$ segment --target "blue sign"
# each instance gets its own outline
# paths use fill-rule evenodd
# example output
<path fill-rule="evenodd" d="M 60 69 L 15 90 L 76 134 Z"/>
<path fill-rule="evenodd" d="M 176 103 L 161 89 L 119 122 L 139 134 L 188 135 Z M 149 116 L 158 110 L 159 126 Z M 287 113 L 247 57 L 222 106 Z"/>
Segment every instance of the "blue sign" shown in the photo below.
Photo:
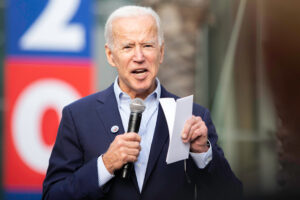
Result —
<path fill-rule="evenodd" d="M 6 25 L 6 35 L 8 39 L 7 44 L 7 56 L 13 56 L 48 57 L 76 57 L 87 58 L 91 57 L 91 41 L 92 13 L 92 0 L 7 0 Z"/>

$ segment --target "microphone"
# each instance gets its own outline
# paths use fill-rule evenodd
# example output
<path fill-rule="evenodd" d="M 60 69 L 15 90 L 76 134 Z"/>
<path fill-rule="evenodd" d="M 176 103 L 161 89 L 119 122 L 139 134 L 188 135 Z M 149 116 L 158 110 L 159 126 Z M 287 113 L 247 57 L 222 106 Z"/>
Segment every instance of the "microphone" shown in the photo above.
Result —
<path fill-rule="evenodd" d="M 138 133 L 140 127 L 141 117 L 142 119 L 142 114 L 145 109 L 145 105 L 142 99 L 138 98 L 136 98 L 132 100 L 130 104 L 130 109 L 131 113 L 130 114 L 127 132 L 133 132 Z M 133 167 L 133 163 L 128 163 L 124 165 L 122 169 L 121 177 L 125 179 L 126 178 L 128 178 Z"/>

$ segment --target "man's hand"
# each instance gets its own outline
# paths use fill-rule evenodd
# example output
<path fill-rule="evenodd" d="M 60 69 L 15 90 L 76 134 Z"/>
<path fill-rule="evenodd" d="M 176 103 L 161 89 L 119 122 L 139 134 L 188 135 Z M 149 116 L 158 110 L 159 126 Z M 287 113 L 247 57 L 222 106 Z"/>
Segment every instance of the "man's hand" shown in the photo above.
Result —
<path fill-rule="evenodd" d="M 196 117 L 193 115 L 190 119 L 186 121 L 185 125 L 182 132 L 182 140 L 185 144 L 186 143 L 190 142 L 190 151 L 196 153 L 198 153 L 207 152 L 209 148 L 207 145 L 208 138 L 207 133 L 207 128 L 205 123 L 202 119 L 202 118 L 198 116 Z"/>
<path fill-rule="evenodd" d="M 126 133 L 121 135 L 116 136 L 114 140 L 110 145 L 109 148 L 106 153 L 102 155 L 103 162 L 107 170 L 112 174 L 114 174 L 114 171 L 119 169 L 125 164 L 129 162 L 133 162 L 137 161 L 138 156 L 141 149 L 140 144 L 141 138 L 137 133 L 131 132 L 130 133 Z"/>

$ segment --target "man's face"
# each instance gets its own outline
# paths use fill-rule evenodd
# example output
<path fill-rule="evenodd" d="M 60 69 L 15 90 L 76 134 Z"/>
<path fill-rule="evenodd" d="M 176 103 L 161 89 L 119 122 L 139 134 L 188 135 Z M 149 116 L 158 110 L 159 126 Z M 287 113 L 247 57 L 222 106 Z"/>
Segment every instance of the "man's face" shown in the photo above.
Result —
<path fill-rule="evenodd" d="M 117 68 L 119 76 L 119 87 L 125 92 L 130 95 L 131 98 L 139 97 L 145 99 L 155 88 L 155 78 L 157 75 L 159 67 L 163 60 L 164 48 L 163 44 L 160 46 L 158 42 L 157 29 L 156 23 L 152 16 L 148 15 L 143 16 L 119 18 L 113 21 L 113 49 L 110 49 L 106 44 L 106 53 L 108 61 L 111 65 Z"/>

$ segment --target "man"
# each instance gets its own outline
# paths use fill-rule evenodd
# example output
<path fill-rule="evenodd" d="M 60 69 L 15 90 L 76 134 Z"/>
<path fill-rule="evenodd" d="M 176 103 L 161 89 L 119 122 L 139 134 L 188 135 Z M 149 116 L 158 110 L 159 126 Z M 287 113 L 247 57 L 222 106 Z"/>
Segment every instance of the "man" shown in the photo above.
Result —
<path fill-rule="evenodd" d="M 181 161 L 166 165 L 166 156 L 169 142 L 167 125 L 165 117 L 159 102 L 159 98 L 168 97 L 178 98 L 164 89 L 156 77 L 158 72 L 159 66 L 163 61 L 164 51 L 164 45 L 163 36 L 158 15 L 150 8 L 134 6 L 125 6 L 112 13 L 106 24 L 105 31 L 106 43 L 105 47 L 108 63 L 118 70 L 118 76 L 112 86 L 105 90 L 79 100 L 65 107 L 59 129 L 55 145 L 50 158 L 48 171 L 43 187 L 43 199 L 114 199 L 119 200 L 128 199 L 132 200 L 141 199 L 230 199 L 240 198 L 241 193 L 241 184 L 231 170 L 221 150 L 217 145 L 217 136 L 209 114 L 208 110 L 198 105 L 193 104 L 193 117 L 186 122 L 182 134 L 182 141 L 190 144 L 190 158 L 185 161 Z M 139 134 L 131 132 L 123 134 L 127 128 L 130 113 L 129 106 L 130 100 L 137 97 L 144 99 L 146 106 L 142 119 Z M 128 179 L 121 179 L 119 172 L 123 165 L 129 162 L 134 162 L 134 169 Z"/>

